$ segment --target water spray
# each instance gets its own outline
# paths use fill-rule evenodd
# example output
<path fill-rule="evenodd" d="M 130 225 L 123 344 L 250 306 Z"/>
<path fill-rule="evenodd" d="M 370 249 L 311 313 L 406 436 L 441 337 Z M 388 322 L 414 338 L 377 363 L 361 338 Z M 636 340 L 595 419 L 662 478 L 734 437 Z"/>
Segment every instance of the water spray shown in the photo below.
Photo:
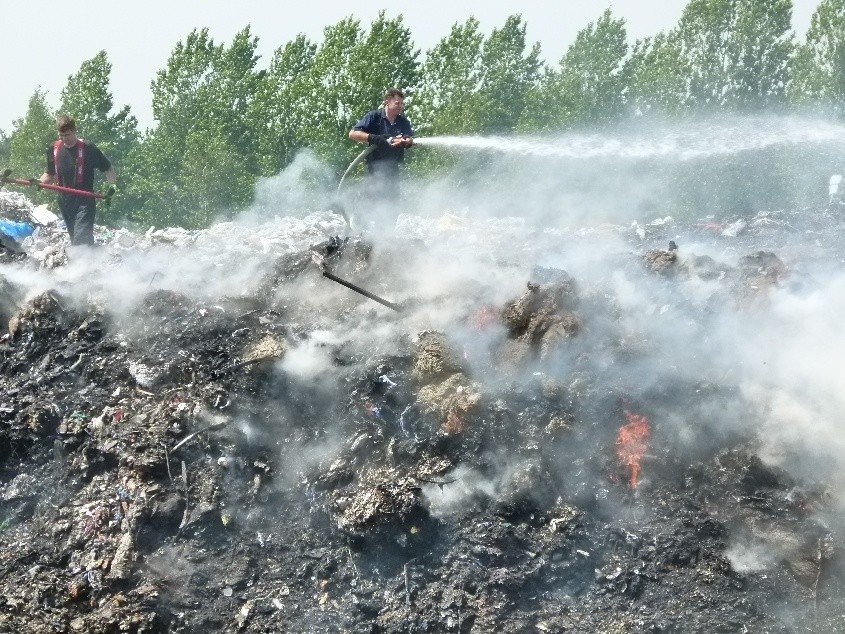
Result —
<path fill-rule="evenodd" d="M 681 161 L 760 150 L 773 146 L 815 143 L 845 142 L 845 126 L 820 120 L 808 120 L 789 117 L 773 118 L 762 117 L 748 120 L 703 123 L 690 129 L 657 131 L 650 133 L 647 129 L 641 134 L 615 137 L 602 134 L 566 134 L 550 142 L 548 137 L 516 136 L 512 137 L 492 136 L 441 136 L 414 138 L 414 145 L 462 150 L 485 151 L 526 156 L 571 159 L 617 158 L 630 159 L 666 158 Z"/>

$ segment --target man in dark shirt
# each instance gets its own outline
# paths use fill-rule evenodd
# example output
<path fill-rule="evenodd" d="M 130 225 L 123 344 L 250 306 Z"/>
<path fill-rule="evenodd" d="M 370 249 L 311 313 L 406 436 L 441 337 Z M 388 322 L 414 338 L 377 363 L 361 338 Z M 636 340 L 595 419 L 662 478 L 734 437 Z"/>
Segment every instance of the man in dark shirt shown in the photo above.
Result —
<path fill-rule="evenodd" d="M 77 137 L 75 119 L 61 114 L 56 121 L 59 140 L 54 143 L 47 151 L 47 168 L 40 178 L 40 182 L 93 192 L 95 169 L 105 173 L 106 180 L 113 185 L 116 181 L 116 174 L 110 162 L 96 146 Z M 59 193 L 59 207 L 67 228 L 68 234 L 72 245 L 94 245 L 93 231 L 95 216 L 95 199 L 88 197 L 65 193 Z"/>
<path fill-rule="evenodd" d="M 402 114 L 404 107 L 404 94 L 398 88 L 391 88 L 384 94 L 383 107 L 369 112 L 363 116 L 349 132 L 349 140 L 377 146 L 366 158 L 368 173 L 384 175 L 388 180 L 397 174 L 399 165 L 404 161 L 404 149 L 413 145 L 413 132 L 410 121 Z"/>

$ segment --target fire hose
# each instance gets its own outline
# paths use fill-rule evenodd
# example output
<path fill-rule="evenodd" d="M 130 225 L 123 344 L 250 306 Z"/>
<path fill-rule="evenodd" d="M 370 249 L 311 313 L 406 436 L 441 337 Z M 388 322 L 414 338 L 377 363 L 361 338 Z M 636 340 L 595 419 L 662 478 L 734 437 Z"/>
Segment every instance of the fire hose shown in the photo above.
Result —
<path fill-rule="evenodd" d="M 115 191 L 114 187 L 110 186 L 105 193 L 101 193 L 52 184 L 43 183 L 36 179 L 27 179 L 11 178 L 12 169 L 5 169 L 0 177 L 0 181 L 4 184 L 13 184 L 25 186 L 35 186 L 40 189 L 46 189 L 74 195 L 97 199 L 102 199 L 108 208 Z"/>
<path fill-rule="evenodd" d="M 343 184 L 348 175 L 363 161 L 380 146 L 376 144 L 370 144 L 356 156 L 346 169 L 341 178 L 337 187 L 338 205 L 341 214 L 349 227 L 352 228 L 351 216 L 349 217 L 339 200 Z M 391 137 L 387 139 L 388 143 L 392 145 L 395 139 L 399 138 L 401 147 L 410 147 L 411 141 L 401 137 Z"/>
<path fill-rule="evenodd" d="M 349 289 L 398 312 L 402 312 L 402 307 L 376 295 L 335 275 L 328 270 L 324 258 L 315 253 L 311 256 L 320 269 L 323 276 Z M 341 178 L 337 190 L 337 204 L 340 212 L 350 229 L 352 228 L 351 218 L 347 214 L 340 202 L 340 195 L 344 181 L 350 173 L 378 147 L 376 144 L 370 144 L 356 156 L 347 168 Z M 411 138 L 406 140 L 402 137 L 390 137 L 387 142 L 392 143 L 398 138 L 402 147 L 409 147 L 412 142 Z"/>
<path fill-rule="evenodd" d="M 346 178 L 354 169 L 358 165 L 378 147 L 377 145 L 373 144 L 368 146 L 363 150 L 362 150 L 348 166 L 341 178 L 337 189 L 337 193 L 340 194 L 344 182 Z"/>

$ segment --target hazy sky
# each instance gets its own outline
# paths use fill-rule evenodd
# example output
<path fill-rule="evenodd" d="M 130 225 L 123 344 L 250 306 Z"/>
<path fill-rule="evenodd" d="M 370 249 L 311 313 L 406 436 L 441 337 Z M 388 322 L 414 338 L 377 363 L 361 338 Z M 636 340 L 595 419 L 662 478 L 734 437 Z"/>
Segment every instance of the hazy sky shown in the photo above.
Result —
<path fill-rule="evenodd" d="M 157 71 L 163 68 L 173 47 L 195 28 L 208 27 L 215 42 L 227 42 L 248 23 L 259 40 L 259 67 L 264 67 L 275 49 L 303 33 L 316 43 L 321 42 L 323 28 L 353 14 L 366 29 L 383 7 L 390 18 L 402 14 L 416 45 L 423 53 L 448 34 L 452 25 L 474 15 L 485 34 L 502 25 L 510 14 L 520 13 L 526 23 L 529 42 L 541 42 L 543 60 L 556 65 L 578 32 L 610 6 L 615 16 L 624 18 L 631 41 L 675 26 L 688 0 L 586 0 L 576 1 L 522 0 L 516 3 L 499 0 L 430 0 L 422 1 L 397 0 L 385 6 L 367 2 L 351 3 L 338 0 L 312 0 L 303 3 L 274 0 L 150 0 L 110 4 L 41 0 L 32 11 L 10 11 L 10 0 L 0 0 L 0 8 L 5 8 L 0 42 L 0 59 L 4 60 L 0 81 L 0 129 L 11 132 L 13 120 L 25 115 L 28 100 L 37 88 L 45 89 L 51 106 L 59 106 L 60 92 L 70 75 L 77 72 L 82 62 L 104 49 L 112 65 L 111 87 L 116 109 L 128 103 L 143 128 L 153 125 L 149 86 Z M 793 29 L 802 39 L 819 0 L 794 0 Z"/>

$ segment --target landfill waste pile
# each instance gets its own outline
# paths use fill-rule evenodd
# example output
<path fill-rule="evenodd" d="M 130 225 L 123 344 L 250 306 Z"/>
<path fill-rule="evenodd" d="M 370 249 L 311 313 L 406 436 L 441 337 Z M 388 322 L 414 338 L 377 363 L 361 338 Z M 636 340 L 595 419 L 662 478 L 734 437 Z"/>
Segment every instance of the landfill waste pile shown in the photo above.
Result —
<path fill-rule="evenodd" d="M 845 632 L 841 418 L 842 404 L 841 319 L 845 225 L 837 210 L 817 209 L 679 224 L 670 217 L 624 226 L 542 229 L 521 218 L 473 220 L 456 213 L 399 217 L 389 240 L 345 235 L 343 218 L 329 211 L 251 222 L 221 223 L 202 231 L 154 228 L 144 233 L 97 228 L 95 250 L 73 251 L 59 225 L 42 225 L 0 261 L 0 631 L 21 633 L 214 632 Z M 394 311 L 322 276 L 321 267 L 397 304 Z"/>

